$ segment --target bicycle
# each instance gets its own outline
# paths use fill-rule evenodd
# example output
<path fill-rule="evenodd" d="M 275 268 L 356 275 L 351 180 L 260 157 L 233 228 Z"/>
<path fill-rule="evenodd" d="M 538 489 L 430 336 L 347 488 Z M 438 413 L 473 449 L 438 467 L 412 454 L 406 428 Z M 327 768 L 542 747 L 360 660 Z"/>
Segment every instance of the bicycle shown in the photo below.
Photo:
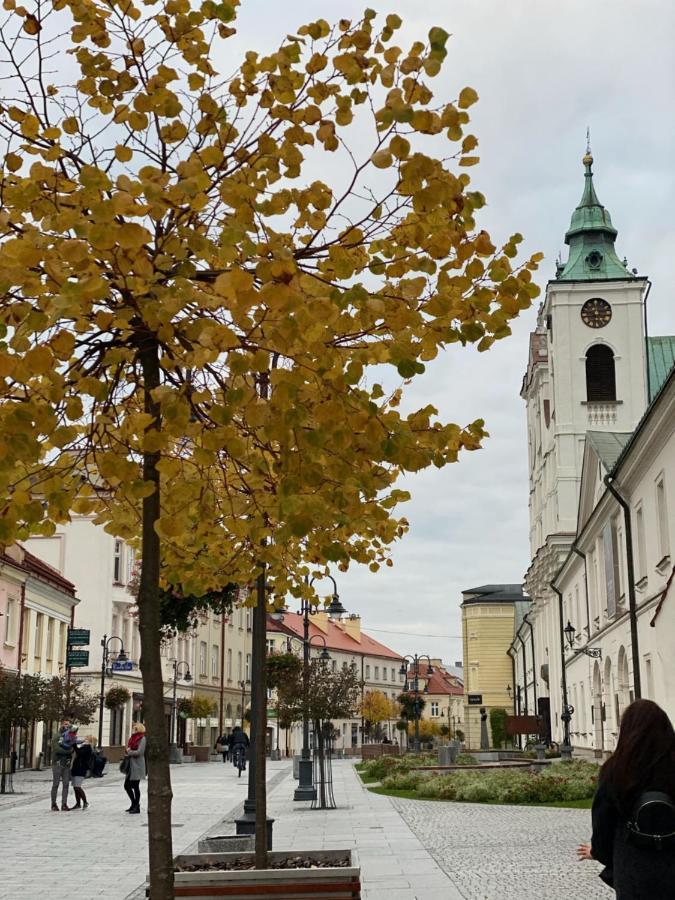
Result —
<path fill-rule="evenodd" d="M 242 745 L 236 745 L 233 750 L 233 764 L 238 770 L 238 777 L 240 778 L 243 770 L 245 770 L 246 764 L 246 758 L 245 747 Z"/>

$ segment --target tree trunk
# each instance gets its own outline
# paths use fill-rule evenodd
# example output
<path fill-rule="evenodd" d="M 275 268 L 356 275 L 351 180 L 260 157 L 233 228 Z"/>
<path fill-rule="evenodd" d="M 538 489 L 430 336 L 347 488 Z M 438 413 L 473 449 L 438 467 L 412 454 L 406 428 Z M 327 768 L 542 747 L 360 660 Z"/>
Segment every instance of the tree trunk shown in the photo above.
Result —
<path fill-rule="evenodd" d="M 258 869 L 267 868 L 268 858 L 267 835 L 266 759 L 267 711 L 266 669 L 266 622 L 267 618 L 265 566 L 257 580 L 257 596 L 253 619 L 253 657 L 257 662 L 252 673 L 252 704 L 256 722 L 255 729 L 256 738 L 253 749 L 255 757 L 255 864 Z"/>
<path fill-rule="evenodd" d="M 174 879 L 171 825 L 171 810 L 172 794 L 164 712 L 163 673 L 160 651 L 160 612 L 159 589 L 161 555 L 159 537 L 154 527 L 160 516 L 160 478 L 157 466 L 160 458 L 159 452 L 145 452 L 143 458 L 143 480 L 152 483 L 155 489 L 152 495 L 143 499 L 142 512 L 142 554 L 139 595 L 138 600 L 141 655 L 140 665 L 143 679 L 143 709 L 146 727 L 148 774 L 149 863 L 151 900 L 174 900 L 173 883 Z M 161 427 L 161 415 L 159 405 L 152 397 L 152 391 L 160 385 L 159 347 L 155 339 L 148 336 L 141 347 L 140 356 L 144 382 L 144 408 L 154 419 L 147 431 L 159 431 Z"/>

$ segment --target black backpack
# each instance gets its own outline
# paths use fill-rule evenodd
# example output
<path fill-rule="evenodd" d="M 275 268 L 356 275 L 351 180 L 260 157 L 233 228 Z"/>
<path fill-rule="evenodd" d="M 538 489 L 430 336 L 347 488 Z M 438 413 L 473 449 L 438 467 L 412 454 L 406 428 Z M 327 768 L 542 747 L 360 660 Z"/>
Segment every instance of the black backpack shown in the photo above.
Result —
<path fill-rule="evenodd" d="M 665 846 L 675 845 L 675 804 L 667 793 L 656 791 L 645 791 L 637 799 L 631 819 L 627 822 L 628 840 L 635 845 L 647 849 L 661 850 Z"/>

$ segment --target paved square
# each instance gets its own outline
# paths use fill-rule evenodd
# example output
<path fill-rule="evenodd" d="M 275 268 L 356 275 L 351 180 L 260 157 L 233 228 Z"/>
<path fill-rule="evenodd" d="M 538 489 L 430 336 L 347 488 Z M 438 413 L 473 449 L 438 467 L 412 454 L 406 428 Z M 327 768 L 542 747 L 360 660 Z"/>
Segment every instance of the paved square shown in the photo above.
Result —
<path fill-rule="evenodd" d="M 292 800 L 295 785 L 288 760 L 269 764 L 269 813 L 274 819 L 274 849 L 355 848 L 362 868 L 363 900 L 546 900 L 563 896 L 568 900 L 607 900 L 613 896 L 597 878 L 598 865 L 577 863 L 573 852 L 578 842 L 589 837 L 589 811 L 403 800 L 373 794 L 363 787 L 350 761 L 337 761 L 334 766 L 336 810 L 313 810 Z M 114 770 L 102 780 L 87 781 L 90 809 L 57 814 L 49 812 L 50 771 L 20 774 L 15 781 L 20 794 L 0 796 L 0 826 L 4 835 L 0 858 L 0 900 L 44 897 L 61 884 L 81 900 L 142 900 L 147 864 L 147 816 L 129 817 L 124 811 L 128 804 L 119 773 Z M 246 794 L 246 778 L 238 779 L 232 766 L 217 762 L 172 767 L 174 798 L 174 852 L 188 850 L 205 833 L 234 833 L 234 819 Z"/>

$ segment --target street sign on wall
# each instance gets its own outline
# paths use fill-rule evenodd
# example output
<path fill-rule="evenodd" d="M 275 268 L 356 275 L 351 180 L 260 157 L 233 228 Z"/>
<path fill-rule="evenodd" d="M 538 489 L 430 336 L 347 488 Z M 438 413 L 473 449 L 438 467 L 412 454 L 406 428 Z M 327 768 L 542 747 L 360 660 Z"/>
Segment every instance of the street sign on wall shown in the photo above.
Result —
<path fill-rule="evenodd" d="M 113 671 L 121 672 L 132 671 L 134 667 L 133 661 L 129 660 L 123 661 L 113 661 L 111 667 Z"/>
<path fill-rule="evenodd" d="M 89 650 L 67 650 L 66 665 L 67 668 L 78 667 L 85 667 L 89 665 Z"/>
<path fill-rule="evenodd" d="M 467 699 L 468 705 L 476 705 L 480 706 L 483 702 L 482 694 L 468 694 Z"/>
<path fill-rule="evenodd" d="M 88 646 L 90 643 L 90 629 L 68 628 L 67 643 L 70 646 Z"/>

